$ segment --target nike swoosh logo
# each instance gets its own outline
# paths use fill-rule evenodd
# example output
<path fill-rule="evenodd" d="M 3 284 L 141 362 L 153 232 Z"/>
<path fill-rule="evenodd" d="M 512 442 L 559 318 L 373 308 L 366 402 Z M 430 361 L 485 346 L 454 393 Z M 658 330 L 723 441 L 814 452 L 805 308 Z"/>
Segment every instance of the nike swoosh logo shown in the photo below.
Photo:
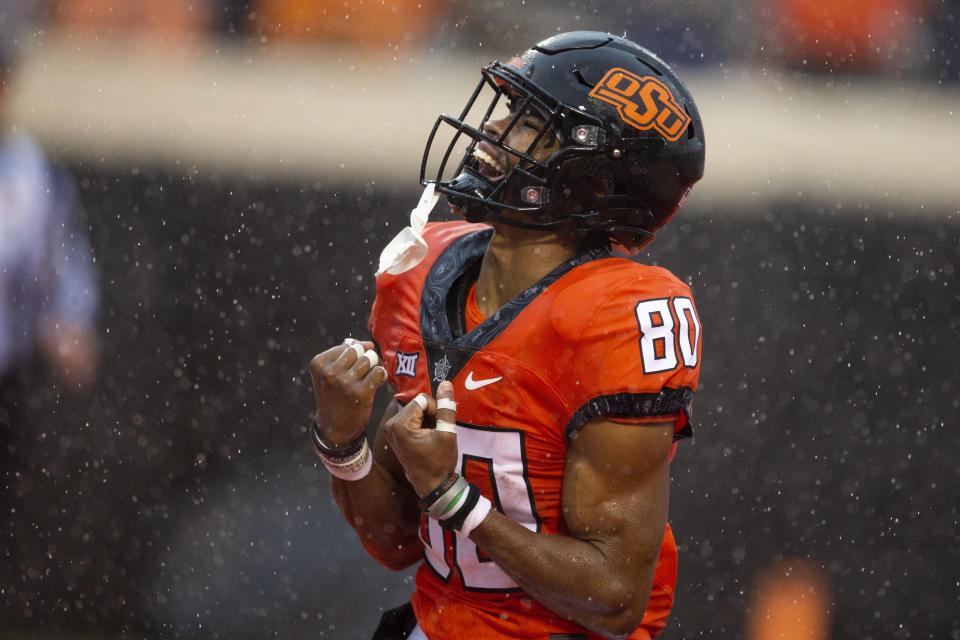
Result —
<path fill-rule="evenodd" d="M 475 390 L 494 383 L 501 380 L 503 376 L 480 380 L 475 380 L 473 377 L 473 371 L 469 372 L 464 384 L 467 390 Z"/>

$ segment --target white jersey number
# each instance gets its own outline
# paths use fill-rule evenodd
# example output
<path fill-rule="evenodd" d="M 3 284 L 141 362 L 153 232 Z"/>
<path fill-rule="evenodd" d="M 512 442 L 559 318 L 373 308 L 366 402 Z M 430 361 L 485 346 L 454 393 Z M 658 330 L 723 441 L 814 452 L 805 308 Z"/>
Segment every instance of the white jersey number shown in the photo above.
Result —
<path fill-rule="evenodd" d="M 533 492 L 526 471 L 523 434 L 520 430 L 494 429 L 458 424 L 457 441 L 460 457 L 457 471 L 473 484 L 485 489 L 484 493 L 494 496 L 494 506 L 512 520 L 533 531 L 539 531 L 540 526 L 533 500 Z M 444 531 L 434 519 L 427 518 L 425 556 L 432 569 L 446 581 L 454 568 L 460 573 L 465 589 L 492 591 L 514 590 L 520 588 L 496 564 L 482 553 L 470 539 L 459 534 L 454 535 L 453 550 L 448 555 L 444 542 Z"/>
<path fill-rule="evenodd" d="M 649 374 L 665 372 L 677 368 L 681 359 L 685 367 L 692 368 L 697 365 L 700 336 L 700 324 L 692 300 L 687 297 L 676 297 L 671 299 L 659 299 L 645 300 L 638 303 L 635 309 L 641 335 L 640 344 L 644 373 Z"/>

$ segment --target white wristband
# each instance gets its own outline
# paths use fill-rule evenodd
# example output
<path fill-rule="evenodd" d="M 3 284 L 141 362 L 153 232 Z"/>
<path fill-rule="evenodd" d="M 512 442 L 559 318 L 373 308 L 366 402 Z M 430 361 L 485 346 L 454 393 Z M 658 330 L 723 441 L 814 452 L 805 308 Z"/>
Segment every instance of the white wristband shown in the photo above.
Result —
<path fill-rule="evenodd" d="M 361 468 L 353 471 L 348 471 L 338 467 L 323 462 L 329 473 L 333 476 L 346 481 L 357 481 L 363 479 L 371 472 L 373 463 L 373 456 L 368 453 Z"/>
<path fill-rule="evenodd" d="M 478 526 L 480 525 L 492 509 L 492 505 L 489 499 L 481 495 L 477 503 L 465 519 L 459 533 L 465 537 L 469 537 L 470 533 Z"/>

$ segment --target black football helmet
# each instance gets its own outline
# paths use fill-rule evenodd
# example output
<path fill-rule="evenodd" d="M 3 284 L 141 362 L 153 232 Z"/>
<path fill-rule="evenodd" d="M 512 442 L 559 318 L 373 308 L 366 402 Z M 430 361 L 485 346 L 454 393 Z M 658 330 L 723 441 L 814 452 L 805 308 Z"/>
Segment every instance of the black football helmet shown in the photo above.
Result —
<path fill-rule="evenodd" d="M 703 176 L 705 151 L 702 121 L 689 91 L 667 64 L 648 50 L 624 38 L 600 32 L 583 31 L 560 34 L 543 41 L 506 63 L 496 61 L 482 70 L 482 79 L 459 117 L 440 115 L 430 134 L 421 165 L 421 184 L 433 184 L 446 196 L 452 209 L 470 221 L 497 221 L 526 228 L 566 230 L 578 234 L 595 234 L 632 253 L 646 246 L 680 206 L 694 183 Z M 506 140 L 525 115 L 534 114 L 539 127 L 527 148 L 511 148 Z M 437 135 L 442 124 L 453 126 L 452 138 L 437 161 Z M 549 142 L 550 154 L 546 157 L 534 150 Z M 479 100 L 482 93 L 492 94 L 488 105 Z M 505 117 L 496 116 L 506 103 L 509 110 Z"/>

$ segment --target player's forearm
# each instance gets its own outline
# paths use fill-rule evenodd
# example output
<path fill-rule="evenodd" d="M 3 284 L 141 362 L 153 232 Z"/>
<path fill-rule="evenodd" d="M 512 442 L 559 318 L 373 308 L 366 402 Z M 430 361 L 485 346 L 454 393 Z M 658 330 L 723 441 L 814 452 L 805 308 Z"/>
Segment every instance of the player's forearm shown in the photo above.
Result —
<path fill-rule="evenodd" d="M 359 481 L 346 481 L 331 477 L 331 487 L 334 498 L 348 523 L 353 527 L 366 550 L 379 562 L 390 569 L 399 570 L 408 567 L 422 557 L 422 544 L 417 533 L 420 517 L 420 511 L 414 496 L 408 487 L 399 484 L 383 467 L 375 463 L 369 475 Z"/>
<path fill-rule="evenodd" d="M 589 542 L 568 536 L 533 533 L 494 510 L 471 534 L 471 538 L 508 575 L 530 595 L 550 610 L 595 632 L 611 638 L 626 637 L 636 629 L 644 615 L 651 588 L 659 547 L 647 551 L 642 558 L 618 558 L 611 554 L 601 541 Z"/>

